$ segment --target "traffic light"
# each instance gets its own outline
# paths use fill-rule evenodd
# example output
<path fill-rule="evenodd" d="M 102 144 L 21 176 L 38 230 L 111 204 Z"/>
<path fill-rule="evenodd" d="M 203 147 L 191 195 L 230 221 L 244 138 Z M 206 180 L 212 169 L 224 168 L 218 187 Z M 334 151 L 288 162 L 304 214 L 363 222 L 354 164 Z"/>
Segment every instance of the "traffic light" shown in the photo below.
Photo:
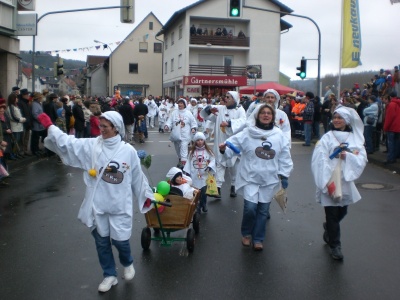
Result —
<path fill-rule="evenodd" d="M 228 13 L 229 17 L 241 17 L 242 1 L 240 0 L 228 0 L 229 2 Z"/>
<path fill-rule="evenodd" d="M 53 67 L 54 77 L 57 77 L 61 75 L 64 75 L 63 63 L 63 59 L 60 57 L 58 57 L 58 62 L 54 62 Z"/>
<path fill-rule="evenodd" d="M 296 69 L 300 71 L 297 73 L 296 72 L 296 76 L 298 76 L 302 79 L 306 78 L 307 61 L 304 57 L 301 60 L 301 62 L 300 67 L 296 67 L 298 68 Z"/>
<path fill-rule="evenodd" d="M 123 23 L 134 23 L 134 9 L 135 5 L 134 0 L 120 0 L 120 6 L 130 6 L 128 7 L 121 7 L 120 10 L 120 22 Z"/>

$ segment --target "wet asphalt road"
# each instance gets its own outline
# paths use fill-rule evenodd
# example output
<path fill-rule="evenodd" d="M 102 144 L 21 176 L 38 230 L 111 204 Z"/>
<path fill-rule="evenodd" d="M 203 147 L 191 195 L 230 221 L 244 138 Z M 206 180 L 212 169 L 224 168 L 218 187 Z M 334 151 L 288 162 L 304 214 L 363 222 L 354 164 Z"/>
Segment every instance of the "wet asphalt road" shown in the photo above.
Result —
<path fill-rule="evenodd" d="M 141 229 L 146 225 L 144 217 L 136 211 L 131 242 L 136 274 L 132 282 L 126 282 L 121 278 L 122 270 L 119 263 L 119 284 L 105 294 L 98 294 L 97 288 L 102 279 L 102 272 L 98 262 L 93 239 L 88 230 L 76 218 L 83 196 L 82 171 L 65 166 L 57 165 L 54 158 L 32 162 L 12 173 L 13 178 L 9 179 L 11 187 L 0 189 L 0 298 L 9 300 L 22 299 L 227 299 L 398 299 L 400 292 L 399 278 L 400 274 L 399 241 L 400 177 L 369 163 L 358 183 L 363 199 L 355 205 L 349 207 L 348 215 L 342 223 L 343 263 L 332 260 L 322 239 L 323 209 L 315 203 L 314 196 L 315 189 L 310 170 L 311 149 L 302 147 L 300 142 L 291 147 L 295 167 L 288 187 L 289 207 L 285 215 L 275 202 L 271 207 L 271 219 L 268 223 L 264 251 L 256 252 L 241 245 L 240 226 L 243 198 L 230 199 L 227 186 L 223 186 L 223 201 L 209 200 L 209 213 L 201 215 L 200 231 L 192 254 L 188 254 L 185 243 L 176 243 L 169 247 L 160 247 L 159 243 L 152 241 L 149 251 L 143 251 L 140 244 Z M 168 146 L 167 136 L 152 132 L 147 143 L 136 147 L 154 155 L 150 171 L 153 184 L 163 179 L 168 169 L 176 164 L 174 149 Z M 175 236 L 185 236 L 186 230 L 176 231 Z"/>

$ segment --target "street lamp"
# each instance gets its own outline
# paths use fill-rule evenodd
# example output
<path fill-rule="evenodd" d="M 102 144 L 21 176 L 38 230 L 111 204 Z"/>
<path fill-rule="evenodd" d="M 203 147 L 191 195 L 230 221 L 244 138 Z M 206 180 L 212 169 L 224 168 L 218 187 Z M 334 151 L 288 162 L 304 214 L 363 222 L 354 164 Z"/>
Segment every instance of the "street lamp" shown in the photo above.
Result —
<path fill-rule="evenodd" d="M 109 63 L 109 76 L 110 80 L 109 87 L 109 96 L 112 96 L 113 91 L 112 88 L 112 55 L 112 50 L 109 45 L 105 43 L 98 40 L 94 40 L 95 43 L 99 43 L 104 45 L 103 46 L 104 48 L 108 48 L 110 50 Z M 111 94 L 110 92 L 111 89 Z"/>

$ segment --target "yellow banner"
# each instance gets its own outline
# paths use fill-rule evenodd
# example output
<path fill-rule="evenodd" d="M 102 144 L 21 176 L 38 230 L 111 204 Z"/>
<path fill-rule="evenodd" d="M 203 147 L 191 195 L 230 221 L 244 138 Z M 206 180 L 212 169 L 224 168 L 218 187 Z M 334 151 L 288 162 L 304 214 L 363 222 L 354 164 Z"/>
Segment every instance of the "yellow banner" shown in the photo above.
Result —
<path fill-rule="evenodd" d="M 354 68 L 362 64 L 360 59 L 361 53 L 361 35 L 360 18 L 358 0 L 343 0 L 343 11 L 342 15 L 343 19 L 342 46 L 342 55 L 341 68 Z"/>

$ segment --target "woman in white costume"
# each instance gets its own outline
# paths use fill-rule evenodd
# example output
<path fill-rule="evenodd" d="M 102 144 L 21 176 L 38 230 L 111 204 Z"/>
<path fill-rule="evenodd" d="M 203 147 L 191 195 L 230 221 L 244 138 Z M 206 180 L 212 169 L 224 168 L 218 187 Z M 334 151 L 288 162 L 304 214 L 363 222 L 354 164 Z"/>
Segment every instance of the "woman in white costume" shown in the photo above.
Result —
<path fill-rule="evenodd" d="M 288 178 L 293 168 L 293 164 L 290 153 L 289 142 L 280 129 L 274 125 L 275 115 L 275 110 L 270 104 L 264 104 L 256 108 L 252 117 L 248 120 L 247 127 L 237 134 L 229 138 L 226 142 L 219 145 L 219 151 L 228 159 L 232 157 L 240 151 L 241 156 L 237 174 L 236 183 L 237 193 L 243 196 L 244 200 L 244 205 L 241 229 L 242 239 L 242 244 L 249 247 L 252 241 L 254 250 L 259 251 L 263 249 L 263 242 L 265 237 L 266 225 L 269 213 L 269 207 L 272 199 L 276 193 L 280 190 L 281 186 L 286 189 L 288 186 Z M 226 143 L 231 143 L 236 149 L 234 151 L 226 147 Z"/>
<path fill-rule="evenodd" d="M 117 111 L 107 111 L 100 116 L 100 123 L 101 137 L 77 139 L 73 136 L 65 134 L 56 126 L 52 125 L 50 118 L 44 113 L 37 118 L 43 126 L 48 129 L 48 135 L 44 142 L 46 147 L 60 156 L 64 164 L 84 170 L 83 177 L 86 188 L 85 197 L 79 210 L 78 217 L 85 225 L 89 227 L 95 240 L 96 247 L 100 264 L 103 270 L 104 279 L 97 289 L 101 292 L 105 292 L 118 283 L 115 263 L 112 251 L 112 244 L 118 249 L 120 262 L 124 268 L 124 276 L 125 280 L 131 280 L 135 274 L 129 241 L 132 232 L 133 212 L 133 199 L 137 200 L 140 212 L 144 213 L 150 210 L 150 200 L 155 198 L 142 169 L 140 161 L 134 148 L 122 140 L 124 133 L 124 125 L 122 117 Z"/>
<path fill-rule="evenodd" d="M 259 103 L 253 102 L 250 106 L 246 113 L 247 117 L 249 117 L 253 113 L 255 108 L 265 103 L 272 105 L 275 109 L 276 113 L 275 121 L 275 125 L 281 129 L 284 134 L 288 139 L 291 145 L 291 129 L 289 120 L 287 114 L 283 110 L 279 109 L 280 95 L 275 89 L 269 89 L 264 92 L 262 102 L 257 102 Z"/>
<path fill-rule="evenodd" d="M 355 203 L 361 199 L 361 197 L 353 181 L 360 177 L 367 163 L 367 156 L 364 146 L 363 127 L 363 123 L 355 110 L 344 106 L 340 106 L 333 112 L 332 123 L 332 129 L 322 136 L 322 137 L 315 147 L 312 158 L 312 171 L 317 188 L 316 195 L 316 200 L 324 207 L 326 220 L 323 225 L 324 229 L 324 240 L 329 244 L 332 258 L 339 260 L 343 259 L 343 255 L 341 251 L 340 230 L 340 221 L 346 216 L 348 205 Z M 327 188 L 333 172 L 339 163 L 341 168 L 340 176 L 341 190 L 342 190 L 341 197 L 331 196 L 332 190 Z"/>

